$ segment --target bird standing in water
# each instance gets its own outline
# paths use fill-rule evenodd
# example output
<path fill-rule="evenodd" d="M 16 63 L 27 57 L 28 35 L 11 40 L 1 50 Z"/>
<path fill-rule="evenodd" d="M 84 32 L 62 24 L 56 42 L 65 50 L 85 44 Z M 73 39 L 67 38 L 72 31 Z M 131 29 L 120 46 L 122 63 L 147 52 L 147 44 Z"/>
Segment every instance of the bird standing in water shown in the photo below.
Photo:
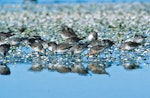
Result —
<path fill-rule="evenodd" d="M 140 44 L 135 42 L 129 41 L 130 42 L 126 42 L 121 45 L 120 49 L 123 50 L 132 50 L 139 46 L 140 45 L 142 44 Z"/>
<path fill-rule="evenodd" d="M 144 44 L 145 42 L 145 40 L 146 36 L 140 35 L 138 35 L 136 34 L 133 39 L 129 39 L 121 45 L 120 49 L 123 50 L 132 50 L 139 46 Z M 128 40 L 129 40 L 129 41 L 128 42 Z"/>
<path fill-rule="evenodd" d="M 88 55 L 89 57 L 92 56 L 96 55 L 96 58 L 98 56 L 100 52 L 104 51 L 106 47 L 101 45 L 97 45 L 92 47 L 89 49 Z"/>
<path fill-rule="evenodd" d="M 61 26 L 62 28 L 60 35 L 62 38 L 62 39 L 67 40 L 69 38 L 73 37 L 77 37 L 77 36 L 73 29 L 68 27 L 68 26 L 63 25 Z"/>
<path fill-rule="evenodd" d="M 133 39 L 133 41 L 140 44 L 144 44 L 145 42 L 145 40 L 146 36 L 142 35 L 140 35 L 136 34 Z"/>
<path fill-rule="evenodd" d="M 98 36 L 97 32 L 94 31 L 92 32 L 88 35 L 87 39 L 90 43 L 90 41 L 98 40 Z"/>
<path fill-rule="evenodd" d="M 72 46 L 72 45 L 64 43 L 55 44 L 57 43 L 55 42 L 51 42 L 49 43 L 48 44 L 48 49 L 53 52 L 57 54 L 62 54 L 68 51 Z"/>
<path fill-rule="evenodd" d="M 10 38 L 10 37 L 15 35 L 11 33 L 13 32 L 6 32 L 8 33 L 4 32 L 0 32 L 0 45 L 6 43 L 8 38 Z"/>
<path fill-rule="evenodd" d="M 42 44 L 37 42 L 35 42 L 28 45 L 36 52 L 43 53 L 45 53 L 45 51 Z"/>

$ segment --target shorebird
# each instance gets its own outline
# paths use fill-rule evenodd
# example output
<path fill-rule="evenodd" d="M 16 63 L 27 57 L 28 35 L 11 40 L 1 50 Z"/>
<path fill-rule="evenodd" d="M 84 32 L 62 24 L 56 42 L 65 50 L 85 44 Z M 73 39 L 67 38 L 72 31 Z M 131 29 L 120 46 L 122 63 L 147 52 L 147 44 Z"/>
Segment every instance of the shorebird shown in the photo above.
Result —
<path fill-rule="evenodd" d="M 142 35 L 140 35 L 136 34 L 133 39 L 134 42 L 141 44 L 145 43 L 145 40 L 146 36 Z"/>
<path fill-rule="evenodd" d="M 0 45 L 0 53 L 4 58 L 10 49 L 10 44 L 4 44 Z"/>
<path fill-rule="evenodd" d="M 108 39 L 103 39 L 102 41 L 102 45 L 108 47 L 110 47 L 115 44 L 114 42 Z"/>
<path fill-rule="evenodd" d="M 6 40 L 10 37 L 15 35 L 13 34 L 10 32 L 11 33 L 7 32 L 8 33 L 4 32 L 0 32 L 0 44 L 3 44 L 7 42 Z"/>
<path fill-rule="evenodd" d="M 145 42 L 145 38 L 148 36 L 140 35 L 136 34 L 133 39 L 128 39 L 121 45 L 120 49 L 123 50 L 132 50 L 139 46 L 144 44 Z"/>
<path fill-rule="evenodd" d="M 0 65 L 0 74 L 3 75 L 10 75 L 11 73 L 9 67 L 7 67 L 7 65 L 3 63 Z"/>
<path fill-rule="evenodd" d="M 88 47 L 91 47 L 99 45 L 107 47 L 111 47 L 114 43 L 114 42 L 108 39 L 104 39 L 102 40 L 94 40 L 90 41 Z"/>
<path fill-rule="evenodd" d="M 43 70 L 44 67 L 40 64 L 32 64 L 30 68 L 28 69 L 31 71 L 38 71 L 38 72 Z"/>
<path fill-rule="evenodd" d="M 88 68 L 92 73 L 97 74 L 105 74 L 109 75 L 109 73 L 105 71 L 105 67 L 103 66 L 96 65 L 92 64 L 90 64 L 89 63 Z"/>
<path fill-rule="evenodd" d="M 17 46 L 22 42 L 27 39 L 25 38 L 13 37 L 15 38 L 10 38 L 6 41 L 12 46 Z"/>
<path fill-rule="evenodd" d="M 0 39 L 4 39 L 8 38 L 12 36 L 13 36 L 15 35 L 10 32 L 0 32 Z"/>
<path fill-rule="evenodd" d="M 45 53 L 45 49 L 44 49 L 42 44 L 37 42 L 32 42 L 34 43 L 30 43 L 29 45 L 33 50 L 34 51 L 40 53 Z"/>
<path fill-rule="evenodd" d="M 85 54 L 82 53 L 88 48 L 87 45 L 89 44 L 83 43 L 84 44 L 78 43 L 80 44 L 77 44 L 71 47 L 70 49 L 71 57 L 75 57 L 73 59 L 75 58 L 75 60 L 80 62 L 81 60 L 81 56 L 82 58 Z"/>
<path fill-rule="evenodd" d="M 88 43 L 88 47 L 91 48 L 91 47 L 103 44 L 101 40 L 93 40 L 89 42 L 86 43 Z"/>
<path fill-rule="evenodd" d="M 77 73 L 83 75 L 87 75 L 88 73 L 88 69 L 86 68 L 82 65 L 77 65 L 73 64 L 71 67 L 71 71 L 74 73 Z"/>
<path fill-rule="evenodd" d="M 62 33 L 61 31 L 60 36 L 63 38 L 61 39 L 67 40 L 69 38 L 73 37 L 77 37 L 77 36 L 72 28 L 70 28 L 67 26 L 65 25 L 60 26 L 62 27 L 62 31 L 61 29 Z"/>
<path fill-rule="evenodd" d="M 88 44 L 89 44 L 88 47 L 91 47 L 99 45 L 106 47 L 109 47 L 113 45 L 114 43 L 114 42 L 108 39 L 104 39 L 102 40 L 98 39 L 98 35 L 97 32 L 94 31 L 90 33 L 87 38 Z"/>
<path fill-rule="evenodd" d="M 26 25 L 22 25 L 18 30 L 21 32 L 19 33 L 25 32 L 26 29 L 27 31 L 27 29 Z"/>
<path fill-rule="evenodd" d="M 34 36 L 30 36 L 29 39 L 42 40 L 41 36 L 35 35 Z"/>
<path fill-rule="evenodd" d="M 52 41 L 53 42 L 48 42 L 48 47 L 47 45 L 48 50 L 54 52 L 54 48 L 55 50 L 57 45 L 56 42 Z"/>
<path fill-rule="evenodd" d="M 55 44 L 57 43 L 55 42 L 52 42 L 48 43 L 48 48 L 49 50 L 55 52 L 53 53 L 62 54 L 68 51 L 72 46 L 72 45 L 64 43 Z"/>
<path fill-rule="evenodd" d="M 88 47 L 91 47 L 99 45 L 107 47 L 113 46 L 112 45 L 115 43 L 113 42 L 112 41 L 108 39 L 104 39 L 102 40 L 98 39 L 98 35 L 97 32 L 93 31 L 95 32 L 91 32 L 87 38 L 89 46 L 88 44 Z"/>
<path fill-rule="evenodd" d="M 42 40 L 44 41 L 41 41 L 41 43 L 44 49 L 47 49 L 48 47 L 48 43 L 50 42 L 46 41 Z"/>
<path fill-rule="evenodd" d="M 95 45 L 97 46 L 94 46 L 89 49 L 88 56 L 98 55 L 99 53 L 105 50 L 106 46 L 99 45 Z"/>
<path fill-rule="evenodd" d="M 92 32 L 88 35 L 87 39 L 89 42 L 94 40 L 98 40 L 98 36 L 97 32 L 94 31 Z"/>
<path fill-rule="evenodd" d="M 78 43 L 81 39 L 82 41 L 83 37 L 82 39 L 77 37 L 71 37 L 65 40 L 70 44 L 73 44 Z"/>
<path fill-rule="evenodd" d="M 142 44 L 140 44 L 135 42 L 129 41 L 130 42 L 126 42 L 121 45 L 120 49 L 123 50 L 132 50 L 139 46 L 140 45 Z"/>
<path fill-rule="evenodd" d="M 77 44 L 71 47 L 70 50 L 71 54 L 78 54 L 82 53 L 86 48 L 87 50 L 87 46 L 88 44 L 87 43 L 79 44 L 81 43 Z"/>
<path fill-rule="evenodd" d="M 27 45 L 34 43 L 35 42 L 40 43 L 44 40 L 39 36 L 31 36 L 27 38 L 24 38 L 24 44 L 28 44 Z"/>

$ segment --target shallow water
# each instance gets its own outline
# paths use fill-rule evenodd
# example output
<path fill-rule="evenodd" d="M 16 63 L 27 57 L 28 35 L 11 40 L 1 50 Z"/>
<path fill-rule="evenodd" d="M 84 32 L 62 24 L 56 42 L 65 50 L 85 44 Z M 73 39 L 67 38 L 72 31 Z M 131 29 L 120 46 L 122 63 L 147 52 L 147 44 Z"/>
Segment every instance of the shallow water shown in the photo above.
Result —
<path fill-rule="evenodd" d="M 9 76 L 0 76 L 0 81 L 1 81 L 0 85 L 1 89 L 0 88 L 1 93 L 0 98 L 10 98 L 10 97 L 14 98 L 19 97 L 24 98 L 28 97 L 29 98 L 34 97 L 39 98 L 43 97 L 44 98 L 51 97 L 56 98 L 60 97 L 64 98 L 69 97 L 74 98 L 78 97 L 81 98 L 85 97 L 89 98 L 94 97 L 99 97 L 108 98 L 113 97 L 120 98 L 118 97 L 127 98 L 131 97 L 142 98 L 140 97 L 148 98 L 150 97 L 149 90 L 150 83 L 149 72 L 149 67 L 145 67 L 142 69 L 130 71 L 126 71 L 121 67 L 114 66 L 108 69 L 107 71 L 111 73 L 111 76 L 103 75 L 82 76 L 77 74 L 67 73 L 69 74 L 62 74 L 55 72 L 50 72 L 46 70 L 44 70 L 41 72 L 32 72 L 28 71 L 30 64 L 19 64 L 13 65 L 9 64 L 10 69 L 11 67 L 11 73 L 13 73 Z"/>
<path fill-rule="evenodd" d="M 150 60 L 150 32 L 148 28 L 150 27 L 149 22 L 150 15 L 149 10 L 147 7 L 150 4 L 144 4 L 137 3 L 133 4 L 121 4 L 113 5 L 109 6 L 109 4 L 103 5 L 104 4 L 92 5 L 75 5 L 72 9 L 72 6 L 67 5 L 45 5 L 47 6 L 39 5 L 30 6 L 14 5 L 5 5 L 0 7 L 0 31 L 8 31 L 8 26 L 12 29 L 17 36 L 22 37 L 37 35 L 41 36 L 43 39 L 53 41 L 62 42 L 62 39 L 58 35 L 60 27 L 58 26 L 61 24 L 65 24 L 71 27 L 81 36 L 87 36 L 89 31 L 93 29 L 99 32 L 99 38 L 107 38 L 115 41 L 117 43 L 110 48 L 99 54 L 97 58 L 87 58 L 86 51 L 82 53 L 81 59 L 77 60 L 78 57 L 75 58 L 70 56 L 63 60 L 64 55 L 49 55 L 51 54 L 42 55 L 40 58 L 36 55 L 34 55 L 34 51 L 30 48 L 28 46 L 15 48 L 15 50 L 11 49 L 8 54 L 6 60 L 0 59 L 1 61 L 5 61 L 10 69 L 11 73 L 10 75 L 0 75 L 0 98 L 19 98 L 17 97 L 25 98 L 29 98 L 34 97 L 39 98 L 43 97 L 44 98 L 50 97 L 55 98 L 81 98 L 85 97 L 89 98 L 94 97 L 99 97 L 108 98 L 112 97 L 119 98 L 128 98 L 132 97 L 139 98 L 149 98 L 150 96 L 149 92 L 150 80 L 149 76 L 150 72 L 149 70 Z M 56 71 L 48 70 L 47 66 L 56 63 L 63 65 L 70 66 L 73 64 L 82 65 L 86 67 L 90 64 L 99 64 L 102 66 L 106 67 L 106 72 L 110 74 L 95 74 L 88 70 L 89 74 L 85 75 L 71 72 L 67 73 L 60 73 Z M 122 51 L 118 49 L 121 44 L 121 39 L 125 40 L 133 37 L 135 33 L 140 34 L 146 34 L 147 36 L 145 45 L 139 47 L 132 51 Z M 44 68 L 40 71 L 37 72 L 29 70 L 33 64 L 41 64 Z M 124 64 L 134 64 L 140 67 L 137 69 L 128 70 L 123 67 Z M 22 28 L 23 24 L 27 26 L 27 31 L 20 33 L 19 29 Z M 118 23 L 124 23 L 125 28 L 118 27 Z M 120 35 L 117 36 L 116 32 L 120 32 Z M 42 9 L 36 9 L 40 7 Z M 138 23 L 140 25 L 134 25 Z M 111 26 L 107 26 L 109 23 Z M 133 10 L 128 10 L 131 8 Z M 94 19 L 92 18 L 94 15 Z M 137 4 L 139 7 L 138 9 Z"/>

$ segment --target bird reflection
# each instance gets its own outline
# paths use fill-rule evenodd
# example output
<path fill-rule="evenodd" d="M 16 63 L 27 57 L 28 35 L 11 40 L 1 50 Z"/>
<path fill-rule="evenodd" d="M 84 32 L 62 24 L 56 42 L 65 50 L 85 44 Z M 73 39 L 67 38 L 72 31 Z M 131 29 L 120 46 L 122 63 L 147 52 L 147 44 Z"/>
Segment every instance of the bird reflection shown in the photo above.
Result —
<path fill-rule="evenodd" d="M 10 49 L 10 44 L 3 44 L 1 45 L 0 46 L 0 55 L 4 57 L 5 57 Z"/>
<path fill-rule="evenodd" d="M 3 75 L 10 75 L 11 73 L 11 72 L 9 68 L 5 63 L 1 63 L 0 66 L 0 74 Z"/>
<path fill-rule="evenodd" d="M 138 69 L 142 68 L 142 67 L 135 63 L 131 62 L 127 62 L 121 65 L 125 68 L 123 69 L 130 70 Z"/>
<path fill-rule="evenodd" d="M 40 64 L 32 64 L 30 68 L 29 69 L 30 71 L 39 72 L 43 70 L 44 66 Z"/>
<path fill-rule="evenodd" d="M 73 73 L 77 73 L 81 75 L 87 75 L 88 73 L 88 69 L 86 68 L 81 64 L 74 64 L 71 66 L 71 70 Z"/>
<path fill-rule="evenodd" d="M 94 74 L 104 74 L 109 75 L 109 73 L 105 71 L 105 67 L 103 66 L 101 66 L 97 64 L 91 63 L 93 64 L 88 64 L 88 69 Z"/>
<path fill-rule="evenodd" d="M 60 72 L 58 73 L 66 73 L 71 72 L 71 68 L 70 68 L 67 66 L 65 65 L 56 64 L 48 66 L 48 70 Z"/>

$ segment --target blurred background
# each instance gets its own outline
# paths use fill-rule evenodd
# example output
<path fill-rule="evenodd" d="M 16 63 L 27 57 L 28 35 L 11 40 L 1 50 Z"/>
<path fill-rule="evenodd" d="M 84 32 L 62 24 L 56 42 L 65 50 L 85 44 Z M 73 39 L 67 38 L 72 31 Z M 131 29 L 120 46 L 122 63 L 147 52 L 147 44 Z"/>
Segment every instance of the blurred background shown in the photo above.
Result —
<path fill-rule="evenodd" d="M 101 3 L 114 2 L 124 2 L 122 3 L 127 2 L 150 2 L 150 0 L 0 0 L 0 4 L 8 4 L 12 3 L 19 4 L 23 3 L 24 1 L 28 1 L 26 2 L 31 1 L 37 1 L 35 2 L 45 4 L 49 3 L 51 4 L 52 3 L 99 3 L 97 2 Z"/>

